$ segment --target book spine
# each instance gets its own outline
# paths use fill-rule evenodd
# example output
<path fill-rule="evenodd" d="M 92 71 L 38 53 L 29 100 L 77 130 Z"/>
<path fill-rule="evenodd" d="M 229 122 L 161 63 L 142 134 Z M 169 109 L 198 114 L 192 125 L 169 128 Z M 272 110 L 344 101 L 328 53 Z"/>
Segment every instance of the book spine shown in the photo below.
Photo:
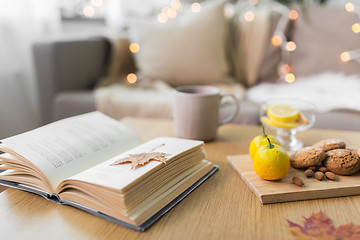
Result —
<path fill-rule="evenodd" d="M 31 187 L 28 187 L 24 185 L 22 185 L 16 182 L 8 181 L 4 180 L 0 180 L 0 184 L 7 187 L 14 188 L 20 190 L 26 191 L 31 193 L 36 194 L 45 198 L 49 200 L 51 200 L 50 199 L 52 195 L 49 194 Z M 51 201 L 57 202 L 55 201 L 59 202 L 59 200 L 57 197 L 58 200 L 54 200 L 57 198 L 51 198 L 54 199 Z"/>
<path fill-rule="evenodd" d="M 57 194 L 53 194 L 51 195 L 50 195 L 47 197 L 46 198 L 51 201 L 59 204 L 62 204 L 62 201 Z"/>

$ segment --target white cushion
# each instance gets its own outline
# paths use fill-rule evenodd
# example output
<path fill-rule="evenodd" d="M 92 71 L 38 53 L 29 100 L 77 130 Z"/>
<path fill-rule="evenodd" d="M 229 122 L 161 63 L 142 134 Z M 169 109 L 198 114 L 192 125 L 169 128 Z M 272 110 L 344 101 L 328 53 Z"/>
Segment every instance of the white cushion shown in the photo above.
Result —
<path fill-rule="evenodd" d="M 157 21 L 157 16 L 150 19 L 138 18 L 130 20 L 129 33 L 130 41 L 140 44 L 140 51 L 135 54 L 135 59 L 139 72 L 139 77 L 166 81 L 168 83 L 173 86 L 193 84 L 206 84 L 218 82 L 223 82 L 229 79 L 228 74 L 229 69 L 226 56 L 225 45 L 228 35 L 228 30 L 224 13 L 224 1 L 210 1 L 201 3 L 201 12 L 195 13 L 184 7 L 183 11 L 178 13 L 177 17 L 165 23 L 161 23 Z"/>

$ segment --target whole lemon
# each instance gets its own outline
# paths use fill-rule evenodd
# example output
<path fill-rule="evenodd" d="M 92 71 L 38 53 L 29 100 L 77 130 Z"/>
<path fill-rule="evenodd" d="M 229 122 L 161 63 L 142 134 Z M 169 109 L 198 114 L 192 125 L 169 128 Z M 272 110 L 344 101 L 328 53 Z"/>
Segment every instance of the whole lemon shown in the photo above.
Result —
<path fill-rule="evenodd" d="M 281 145 L 280 142 L 275 136 L 271 135 L 262 134 L 255 137 L 253 139 L 250 144 L 249 150 L 249 154 L 252 160 L 254 157 L 256 153 L 261 146 L 268 145 L 269 143 L 267 139 L 268 138 L 270 139 L 271 143 L 278 144 L 276 145 Z"/>
<path fill-rule="evenodd" d="M 289 170 L 290 164 L 290 158 L 285 149 L 279 145 L 273 144 L 269 144 L 263 146 L 259 148 L 254 157 L 253 162 L 254 170 L 258 176 L 266 180 L 278 180 L 286 176 Z"/>

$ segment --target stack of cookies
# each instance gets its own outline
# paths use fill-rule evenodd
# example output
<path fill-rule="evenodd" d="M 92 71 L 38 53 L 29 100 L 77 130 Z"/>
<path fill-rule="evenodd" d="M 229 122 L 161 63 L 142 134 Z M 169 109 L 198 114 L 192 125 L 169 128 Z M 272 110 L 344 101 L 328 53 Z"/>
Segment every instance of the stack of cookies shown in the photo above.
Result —
<path fill-rule="evenodd" d="M 346 145 L 344 141 L 340 139 L 326 139 L 316 143 L 312 146 L 306 147 L 299 150 L 290 155 L 290 163 L 293 168 L 301 168 L 319 172 L 325 173 L 329 171 L 335 174 L 340 175 L 350 175 L 354 174 L 360 170 L 360 149 L 346 149 Z M 312 172 L 308 171 L 309 174 L 305 174 L 309 177 L 311 177 L 311 173 Z M 318 178 L 317 178 L 319 180 L 323 180 Z"/>

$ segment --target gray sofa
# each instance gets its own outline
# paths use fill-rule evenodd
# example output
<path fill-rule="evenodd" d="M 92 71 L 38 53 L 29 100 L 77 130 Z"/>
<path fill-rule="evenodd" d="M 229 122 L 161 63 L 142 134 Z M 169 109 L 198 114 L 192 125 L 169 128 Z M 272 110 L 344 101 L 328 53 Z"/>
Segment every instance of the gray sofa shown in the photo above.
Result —
<path fill-rule="evenodd" d="M 90 38 L 89 39 L 59 40 L 37 43 L 33 44 L 33 53 L 35 66 L 41 124 L 44 124 L 67 117 L 96 110 L 92 90 L 97 81 L 104 73 L 110 53 L 110 45 L 104 38 Z"/>
<path fill-rule="evenodd" d="M 107 64 L 109 60 L 111 47 L 105 38 L 96 38 L 69 40 L 60 40 L 38 43 L 34 44 L 33 49 L 40 108 L 42 125 L 44 124 L 67 117 L 96 110 L 95 109 L 95 101 L 93 93 L 94 86 L 98 80 L 106 71 Z M 350 130 L 360 130 L 360 113 L 355 111 L 339 110 L 325 113 L 317 114 L 315 128 L 337 129 Z M 259 106 L 256 104 L 245 100 L 241 102 L 241 110 L 234 122 L 244 124 L 259 124 L 258 116 Z"/>
<path fill-rule="evenodd" d="M 102 75 L 106 72 L 110 55 L 110 46 L 106 39 L 100 37 L 99 38 L 66 40 L 59 40 L 35 43 L 33 47 L 33 51 L 36 73 L 37 86 L 39 95 L 40 115 L 41 123 L 44 124 L 68 117 L 96 110 L 95 109 L 95 101 L 93 93 L 93 88 Z M 254 103 L 246 102 L 241 102 L 241 111 L 234 122 L 246 124 L 258 124 L 258 106 Z M 224 112 L 231 111 L 231 105 Z"/>

